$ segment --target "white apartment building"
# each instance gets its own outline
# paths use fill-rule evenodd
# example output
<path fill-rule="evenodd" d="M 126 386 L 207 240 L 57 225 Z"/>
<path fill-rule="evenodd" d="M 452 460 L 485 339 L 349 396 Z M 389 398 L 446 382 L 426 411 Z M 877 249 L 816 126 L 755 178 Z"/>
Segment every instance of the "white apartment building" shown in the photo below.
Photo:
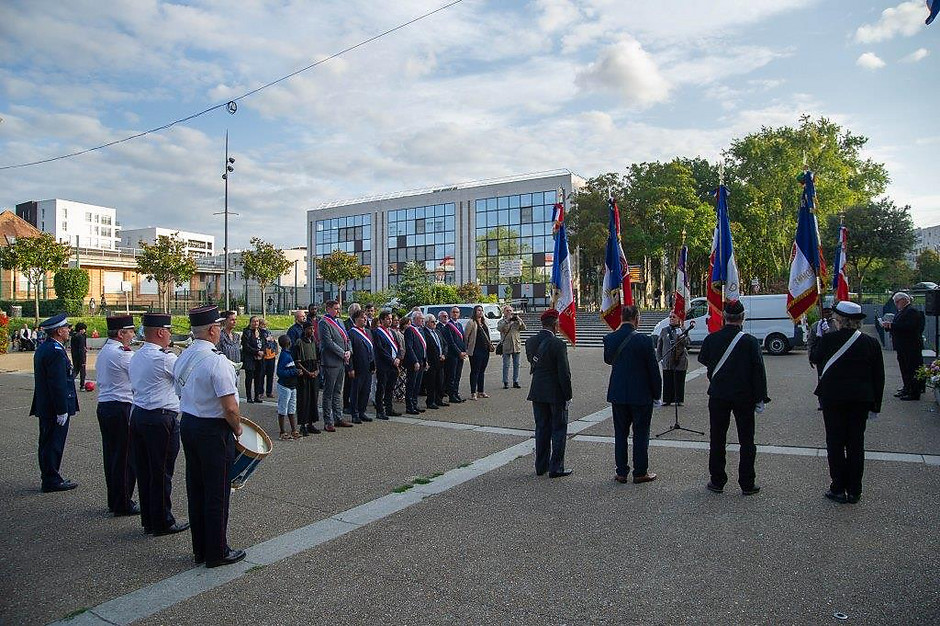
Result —
<path fill-rule="evenodd" d="M 52 234 L 57 241 L 65 242 L 75 247 L 92 248 L 110 250 L 116 249 L 119 238 L 119 225 L 116 220 L 116 209 L 61 199 L 51 199 L 40 201 L 30 201 L 16 205 L 16 214 L 40 230 Z"/>
<path fill-rule="evenodd" d="M 907 259 L 909 264 L 912 266 L 916 263 L 916 257 L 925 250 L 930 249 L 934 250 L 940 253 L 940 225 L 915 229 L 915 244 Z"/>
<path fill-rule="evenodd" d="M 138 248 L 140 240 L 150 244 L 155 243 L 159 236 L 174 236 L 187 242 L 185 252 L 197 257 L 210 257 L 216 254 L 213 235 L 183 231 L 174 229 L 150 226 L 145 228 L 122 230 L 120 234 L 120 246 L 126 248 Z"/>

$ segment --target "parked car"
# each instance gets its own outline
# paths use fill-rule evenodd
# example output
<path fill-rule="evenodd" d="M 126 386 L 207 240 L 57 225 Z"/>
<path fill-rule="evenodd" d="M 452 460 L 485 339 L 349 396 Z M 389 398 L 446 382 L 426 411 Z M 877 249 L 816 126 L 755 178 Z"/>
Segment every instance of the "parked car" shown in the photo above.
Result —
<path fill-rule="evenodd" d="M 908 291 L 911 293 L 921 293 L 939 288 L 936 282 L 924 281 L 916 284 L 911 287 Z"/>
<path fill-rule="evenodd" d="M 787 353 L 793 348 L 804 344 L 803 329 L 791 320 L 786 310 L 787 294 L 770 294 L 765 295 L 742 296 L 741 301 L 745 309 L 744 331 L 752 335 L 762 342 L 763 346 L 770 355 L 781 355 Z M 692 299 L 686 325 L 691 320 L 695 320 L 695 325 L 689 333 L 692 345 L 697 346 L 701 344 L 708 332 L 707 324 L 708 310 L 707 298 L 702 297 Z M 669 322 L 667 318 L 657 324 L 650 335 L 657 339 Z"/>
<path fill-rule="evenodd" d="M 499 337 L 497 326 L 499 320 L 502 316 L 501 308 L 498 304 L 488 303 L 462 303 L 463 304 L 428 305 L 420 307 L 422 312 L 426 315 L 429 313 L 436 315 L 442 311 L 450 312 L 453 307 L 459 307 L 461 316 L 459 321 L 465 329 L 467 323 L 471 317 L 474 309 L 478 305 L 483 307 L 484 318 L 490 331 L 490 337 L 497 341 Z"/>

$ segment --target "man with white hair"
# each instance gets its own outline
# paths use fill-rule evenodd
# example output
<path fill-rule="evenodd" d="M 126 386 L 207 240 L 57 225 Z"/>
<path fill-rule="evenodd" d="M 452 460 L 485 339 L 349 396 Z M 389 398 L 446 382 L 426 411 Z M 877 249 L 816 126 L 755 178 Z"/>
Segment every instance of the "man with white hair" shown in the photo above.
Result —
<path fill-rule="evenodd" d="M 892 297 L 898 311 L 893 320 L 882 322 L 882 326 L 890 332 L 896 353 L 903 384 L 903 388 L 895 396 L 904 401 L 919 400 L 922 392 L 923 382 L 916 379 L 915 374 L 918 367 L 922 364 L 923 334 L 925 326 L 925 318 L 922 312 L 911 306 L 911 297 L 903 292 L 898 292 Z"/>
<path fill-rule="evenodd" d="M 424 412 L 418 405 L 418 395 L 421 387 L 424 371 L 427 366 L 427 342 L 422 331 L 424 323 L 424 316 L 420 309 L 410 313 L 411 324 L 404 328 L 405 342 L 405 354 L 404 365 L 406 369 L 406 391 L 405 400 L 407 413 L 413 415 Z"/>
<path fill-rule="evenodd" d="M 428 368 L 425 374 L 426 404 L 427 408 L 434 410 L 438 409 L 443 396 L 443 373 L 445 357 L 444 352 L 444 342 L 437 330 L 437 320 L 433 314 L 429 314 L 426 318 L 423 330 L 427 346 L 427 360 Z"/>

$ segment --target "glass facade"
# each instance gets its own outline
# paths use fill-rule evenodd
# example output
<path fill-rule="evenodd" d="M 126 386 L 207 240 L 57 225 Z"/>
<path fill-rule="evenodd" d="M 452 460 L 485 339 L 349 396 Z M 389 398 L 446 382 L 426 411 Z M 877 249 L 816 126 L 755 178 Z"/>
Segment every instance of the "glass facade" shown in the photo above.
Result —
<path fill-rule="evenodd" d="M 335 250 L 355 254 L 363 266 L 372 266 L 372 227 L 370 213 L 315 221 L 312 239 L 315 243 L 315 258 L 322 258 L 328 256 Z M 318 303 L 338 296 L 338 286 L 325 282 L 317 275 L 314 284 L 315 293 Z M 372 275 L 365 278 L 348 282 L 345 287 L 350 296 L 353 291 L 370 291 L 372 287 Z"/>
<path fill-rule="evenodd" d="M 552 290 L 545 285 L 550 284 L 554 244 L 552 233 L 553 206 L 557 201 L 557 191 L 547 191 L 479 199 L 475 200 L 476 234 L 476 274 L 485 294 L 496 294 L 502 298 L 525 299 L 532 305 L 545 305 Z M 500 261 L 522 260 L 522 277 L 499 277 Z"/>
<path fill-rule="evenodd" d="M 428 274 L 433 274 L 438 282 L 455 283 L 455 203 L 442 204 L 392 210 L 387 212 L 388 232 L 387 242 L 388 260 L 388 285 L 392 286 L 397 284 L 401 273 L 406 263 L 413 262 L 423 263 Z"/>

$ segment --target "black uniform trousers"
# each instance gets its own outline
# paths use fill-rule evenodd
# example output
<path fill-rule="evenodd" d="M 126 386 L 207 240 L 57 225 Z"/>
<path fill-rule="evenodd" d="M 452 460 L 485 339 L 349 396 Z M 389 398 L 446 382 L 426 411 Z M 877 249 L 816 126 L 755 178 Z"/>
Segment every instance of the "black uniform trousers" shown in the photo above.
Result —
<path fill-rule="evenodd" d="M 229 502 L 231 487 L 230 469 L 235 457 L 235 437 L 227 421 L 221 418 L 200 418 L 183 412 L 180 428 L 182 445 L 186 461 L 186 478 L 189 520 L 191 525 L 192 543 L 194 555 L 209 562 L 221 560 L 229 550 L 226 533 L 229 511 Z"/>
<path fill-rule="evenodd" d="M 70 424 L 72 418 L 70 416 L 63 426 L 59 426 L 55 416 L 47 417 L 39 415 L 39 430 L 38 459 L 41 472 L 41 484 L 43 488 L 52 488 L 60 485 L 63 481 L 59 471 Z"/>
<path fill-rule="evenodd" d="M 394 389 L 398 375 L 398 370 L 394 367 L 389 368 L 387 367 L 378 366 L 376 370 L 376 387 L 375 400 L 376 410 L 378 415 L 386 415 L 393 412 L 393 399 Z"/>
<path fill-rule="evenodd" d="M 917 369 L 923 362 L 922 353 L 920 349 L 914 349 L 904 348 L 897 351 L 897 358 L 903 384 L 903 390 L 907 395 L 918 396 L 923 392 L 924 383 L 916 379 L 915 373 Z"/>
<path fill-rule="evenodd" d="M 157 409 L 149 410 L 134 406 L 131 413 L 131 435 L 134 464 L 137 476 L 142 525 L 146 531 L 160 532 L 173 525 L 176 521 L 172 513 L 171 491 L 176 459 L 180 450 L 180 429 L 176 411 L 165 409 Z"/>
<path fill-rule="evenodd" d="M 861 496 L 864 459 L 864 434 L 871 402 L 832 402 L 823 404 L 823 412 L 826 434 L 827 455 L 831 479 L 831 490 L 837 494 L 845 491 L 850 495 Z"/>
<path fill-rule="evenodd" d="M 734 413 L 740 447 L 740 456 L 738 472 L 738 479 L 740 487 L 745 490 L 753 489 L 756 475 L 755 470 L 756 447 L 754 443 L 755 423 L 754 403 L 738 403 L 716 398 L 709 398 L 710 436 L 709 470 L 712 484 L 722 488 L 728 480 L 726 469 L 726 440 L 732 412 Z"/>
<path fill-rule="evenodd" d="M 437 364 L 429 366 L 429 368 L 425 373 L 424 380 L 426 392 L 426 402 L 428 406 L 440 406 L 443 399 L 443 369 L 442 365 L 439 361 Z"/>
<path fill-rule="evenodd" d="M 567 411 L 565 403 L 551 403 L 533 402 L 533 411 L 535 423 L 535 466 L 537 474 L 541 475 L 546 472 L 558 473 L 564 470 L 564 462 L 567 432 Z"/>
<path fill-rule="evenodd" d="M 272 359 L 263 359 L 264 365 L 264 378 L 265 382 L 264 386 L 266 395 L 269 396 L 273 395 L 273 386 L 277 358 Z"/>
<path fill-rule="evenodd" d="M 684 403 L 684 397 L 685 385 L 687 370 L 662 370 L 663 392 L 662 401 L 666 404 L 670 404 L 674 402 Z"/>
<path fill-rule="evenodd" d="M 97 416 L 101 433 L 108 508 L 115 513 L 125 513 L 129 511 L 136 482 L 136 474 L 131 459 L 130 414 L 132 403 L 116 401 L 98 402 Z"/>
<path fill-rule="evenodd" d="M 418 406 L 418 398 L 424 374 L 423 364 L 416 372 L 413 364 L 406 367 L 406 394 L 405 401 L 407 410 L 417 410 Z"/>
<path fill-rule="evenodd" d="M 353 419 L 360 419 L 365 416 L 365 411 L 367 407 L 371 388 L 373 374 L 367 370 L 364 373 L 357 370 L 355 378 L 350 379 L 350 398 L 349 402 L 350 414 Z"/>
<path fill-rule="evenodd" d="M 76 355 L 73 354 L 72 359 L 74 375 L 79 377 L 79 382 L 80 390 L 83 389 L 86 381 L 87 373 L 87 364 L 85 360 L 81 359 L 76 359 Z"/>

